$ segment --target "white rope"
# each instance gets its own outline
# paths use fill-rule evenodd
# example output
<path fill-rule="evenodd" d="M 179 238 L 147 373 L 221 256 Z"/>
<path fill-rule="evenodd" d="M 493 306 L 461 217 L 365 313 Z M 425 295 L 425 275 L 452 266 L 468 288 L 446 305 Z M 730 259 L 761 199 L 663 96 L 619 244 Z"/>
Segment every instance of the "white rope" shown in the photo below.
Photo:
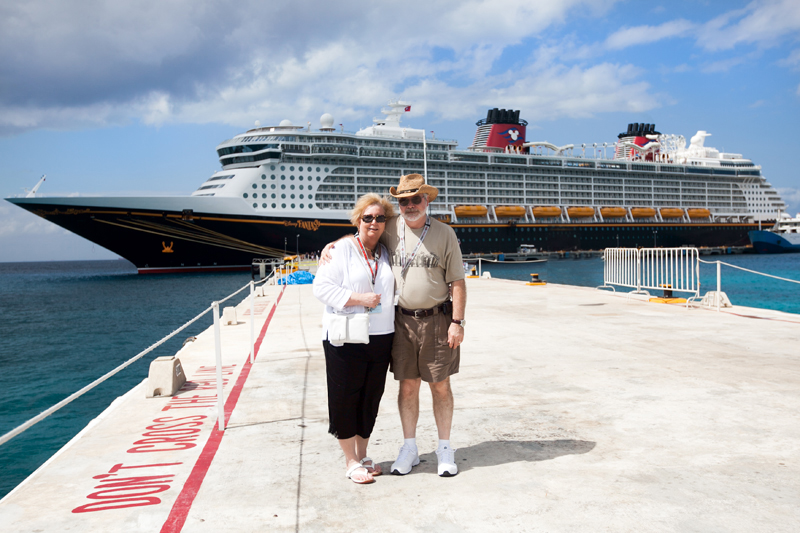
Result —
<path fill-rule="evenodd" d="M 0 437 L 0 446 L 47 417 L 54 413 L 61 408 L 67 405 L 87 392 L 116 374 L 185 329 L 211 310 L 214 306 L 209 307 L 177 329 L 127 361 L 88 385 L 33 418 L 22 424 L 13 430 Z M 221 303 L 249 287 L 249 283 L 217 303 Z M 270 276 L 255 283 L 265 282 L 275 273 L 273 272 Z"/>
<path fill-rule="evenodd" d="M 711 264 L 715 264 L 719 263 L 733 268 L 771 278 L 794 283 L 800 284 L 800 281 L 781 277 L 768 274 L 748 269 L 735 265 L 720 261 L 706 261 L 699 259 L 700 263 Z"/>

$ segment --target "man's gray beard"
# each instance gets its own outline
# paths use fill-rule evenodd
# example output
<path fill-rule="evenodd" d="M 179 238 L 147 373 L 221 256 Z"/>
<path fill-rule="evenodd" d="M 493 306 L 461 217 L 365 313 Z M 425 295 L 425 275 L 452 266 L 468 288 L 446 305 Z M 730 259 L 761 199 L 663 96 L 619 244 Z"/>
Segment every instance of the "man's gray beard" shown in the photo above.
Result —
<path fill-rule="evenodd" d="M 407 212 L 403 213 L 403 216 L 406 221 L 413 222 L 417 221 L 420 217 L 424 216 L 422 212 L 416 211 L 418 212 L 411 213 Z"/>

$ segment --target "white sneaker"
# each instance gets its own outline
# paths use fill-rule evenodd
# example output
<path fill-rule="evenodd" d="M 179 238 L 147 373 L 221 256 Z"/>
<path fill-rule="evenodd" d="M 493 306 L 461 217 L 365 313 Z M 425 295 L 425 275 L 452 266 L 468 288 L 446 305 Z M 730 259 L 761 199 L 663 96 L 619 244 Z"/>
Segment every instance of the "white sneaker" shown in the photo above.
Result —
<path fill-rule="evenodd" d="M 459 472 L 455 460 L 455 452 L 452 448 L 444 447 L 446 448 L 436 450 L 436 454 L 438 459 L 438 475 L 442 477 L 450 477 L 454 476 Z"/>
<path fill-rule="evenodd" d="M 420 462 L 418 451 L 404 444 L 401 448 L 397 460 L 391 465 L 390 472 L 395 475 L 405 475 L 409 473 L 413 466 L 417 466 Z"/>

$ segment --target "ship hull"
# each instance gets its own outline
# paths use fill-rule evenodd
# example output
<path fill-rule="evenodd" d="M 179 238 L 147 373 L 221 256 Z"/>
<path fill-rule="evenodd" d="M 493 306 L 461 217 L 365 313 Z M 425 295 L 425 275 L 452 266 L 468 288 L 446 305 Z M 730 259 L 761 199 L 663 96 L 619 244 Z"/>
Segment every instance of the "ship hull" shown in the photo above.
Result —
<path fill-rule="evenodd" d="M 779 253 L 800 253 L 800 234 L 784 235 L 770 231 L 758 230 L 748 232 L 754 250 L 758 253 L 764 253 L 768 254 Z"/>
<path fill-rule="evenodd" d="M 67 199 L 10 199 L 16 204 L 131 261 L 141 273 L 248 270 L 254 258 L 280 257 L 286 253 L 312 253 L 321 250 L 327 243 L 353 232 L 353 226 L 346 220 L 330 218 L 301 218 L 257 216 L 204 211 L 202 203 L 194 205 L 183 202 L 180 207 L 191 205 L 193 209 L 170 208 L 169 202 L 155 206 L 129 199 L 105 204 L 98 198 L 71 203 Z M 748 244 L 747 232 L 754 228 L 754 224 L 627 223 L 513 224 L 453 224 L 453 228 L 460 242 L 463 253 L 514 253 L 523 243 L 544 251 L 598 250 L 609 247 L 743 246 Z"/>

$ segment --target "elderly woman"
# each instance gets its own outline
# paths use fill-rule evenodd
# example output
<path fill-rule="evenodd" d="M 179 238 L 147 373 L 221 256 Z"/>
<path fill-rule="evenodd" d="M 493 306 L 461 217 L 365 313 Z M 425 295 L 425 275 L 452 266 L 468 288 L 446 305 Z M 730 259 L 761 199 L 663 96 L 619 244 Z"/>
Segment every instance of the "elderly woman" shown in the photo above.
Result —
<path fill-rule="evenodd" d="M 387 198 L 371 193 L 359 198 L 351 214 L 351 220 L 357 229 L 357 234 L 346 238 L 331 251 L 331 261 L 319 267 L 313 286 L 314 295 L 326 305 L 323 317 L 323 344 L 326 360 L 329 418 L 329 432 L 337 438 L 346 459 L 346 476 L 356 483 L 363 484 L 375 482 L 373 477 L 381 474 L 381 468 L 367 456 L 367 447 L 379 408 L 391 355 L 394 332 L 394 278 L 386 248 L 379 244 L 379 239 L 384 232 L 386 219 L 394 215 L 393 207 Z M 360 313 L 367 313 L 369 323 L 368 344 L 353 343 L 341 338 L 340 326 L 343 322 L 342 314 L 354 317 Z"/>

